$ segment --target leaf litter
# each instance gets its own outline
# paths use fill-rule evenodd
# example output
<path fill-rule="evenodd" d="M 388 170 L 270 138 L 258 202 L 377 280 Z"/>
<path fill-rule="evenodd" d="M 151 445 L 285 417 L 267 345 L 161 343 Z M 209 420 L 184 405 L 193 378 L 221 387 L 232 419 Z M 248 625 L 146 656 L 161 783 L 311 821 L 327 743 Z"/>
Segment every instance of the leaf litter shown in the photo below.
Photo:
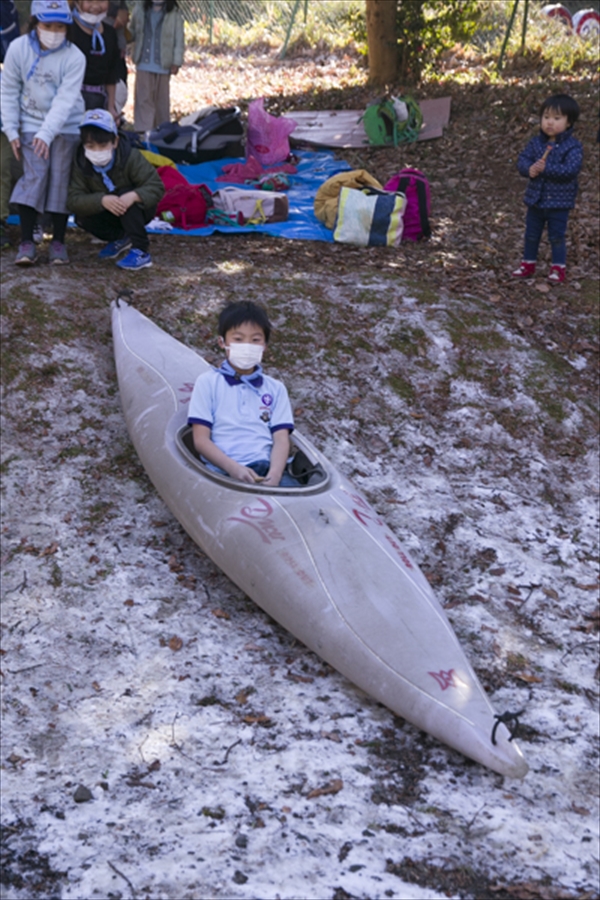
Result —
<path fill-rule="evenodd" d="M 580 243 L 573 256 L 578 284 L 545 293 L 502 277 L 520 243 L 521 209 L 515 190 L 505 191 L 502 168 L 485 176 L 482 142 L 504 166 L 495 96 L 470 89 L 455 100 L 452 126 L 442 143 L 404 148 L 402 163 L 437 166 L 435 241 L 390 252 L 276 241 L 257 236 L 152 241 L 154 268 L 131 277 L 90 261 L 97 249 L 83 234 L 72 237 L 70 268 L 3 269 L 2 756 L 2 897 L 11 900 L 39 897 L 276 898 L 597 897 L 598 877 L 597 755 L 597 429 L 592 321 L 593 241 Z M 498 712 L 524 710 L 521 743 L 532 770 L 521 783 L 490 773 L 405 723 L 346 681 L 256 607 L 195 547 L 155 494 L 131 446 L 120 409 L 111 346 L 109 302 L 124 285 L 135 291 L 132 303 L 176 336 L 216 362 L 215 313 L 226 298 L 265 301 L 275 325 L 268 370 L 287 382 L 299 425 L 363 491 L 427 573 Z M 466 220 L 459 171 L 477 163 L 481 244 Z M 361 151 L 369 169 L 383 179 L 400 166 L 399 154 Z M 526 101 L 538 88 L 513 83 L 506 96 Z M 481 112 L 479 141 L 468 124 L 472 103 Z M 504 212 L 504 226 L 489 236 L 490 216 Z M 507 102 L 508 128 L 524 130 Z M 347 89 L 350 108 L 367 89 Z M 278 102 L 298 104 L 287 85 Z M 299 85 L 309 63 L 293 66 Z M 253 75 L 256 92 L 269 89 Z M 327 104 L 326 90 L 311 100 Z"/>

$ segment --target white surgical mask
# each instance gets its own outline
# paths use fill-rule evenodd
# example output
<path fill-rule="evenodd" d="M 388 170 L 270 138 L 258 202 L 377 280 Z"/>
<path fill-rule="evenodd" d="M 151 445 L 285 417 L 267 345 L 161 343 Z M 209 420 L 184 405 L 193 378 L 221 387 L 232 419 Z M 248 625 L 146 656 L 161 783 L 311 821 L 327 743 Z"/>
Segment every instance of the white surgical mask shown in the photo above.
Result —
<path fill-rule="evenodd" d="M 240 343 L 228 344 L 228 360 L 233 367 L 240 370 L 250 370 L 261 362 L 264 350 L 264 346 L 260 344 Z"/>
<path fill-rule="evenodd" d="M 38 38 L 42 47 L 48 50 L 57 50 L 66 40 L 66 33 L 62 32 L 56 32 L 45 29 L 40 25 L 37 29 Z"/>
<path fill-rule="evenodd" d="M 85 12 L 85 13 L 78 9 L 80 19 L 88 25 L 93 26 L 102 22 L 107 16 L 107 12 L 99 14 L 93 14 Z"/>
<path fill-rule="evenodd" d="M 107 165 L 112 160 L 113 154 L 113 149 L 111 148 L 106 150 L 96 151 L 84 148 L 84 153 L 86 157 L 94 166 L 103 167 Z"/>

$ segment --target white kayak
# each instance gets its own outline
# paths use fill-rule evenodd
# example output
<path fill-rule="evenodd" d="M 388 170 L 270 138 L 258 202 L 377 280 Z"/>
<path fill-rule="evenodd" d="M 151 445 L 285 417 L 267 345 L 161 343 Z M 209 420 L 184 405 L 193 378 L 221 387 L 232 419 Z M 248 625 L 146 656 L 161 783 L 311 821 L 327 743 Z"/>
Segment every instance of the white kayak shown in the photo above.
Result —
<path fill-rule="evenodd" d="M 193 540 L 262 609 L 346 677 L 398 715 L 491 770 L 510 777 L 523 777 L 529 767 L 506 725 L 499 720 L 424 575 L 366 499 L 308 440 L 294 431 L 295 466 L 302 485 L 294 488 L 272 488 L 244 484 L 210 472 L 194 453 L 186 411 L 196 378 L 210 366 L 197 353 L 183 345 L 121 299 L 113 304 L 112 321 L 115 358 L 122 405 L 129 433 L 142 463 L 159 494 Z"/>

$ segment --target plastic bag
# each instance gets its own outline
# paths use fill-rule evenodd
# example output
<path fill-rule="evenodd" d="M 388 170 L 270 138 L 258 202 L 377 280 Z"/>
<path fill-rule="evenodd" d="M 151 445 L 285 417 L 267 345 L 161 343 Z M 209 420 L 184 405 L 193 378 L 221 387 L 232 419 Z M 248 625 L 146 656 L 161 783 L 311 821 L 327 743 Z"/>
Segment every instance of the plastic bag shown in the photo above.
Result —
<path fill-rule="evenodd" d="M 263 166 L 285 161 L 290 154 L 289 137 L 296 127 L 297 123 L 288 117 L 275 117 L 266 112 L 264 108 L 264 98 L 260 98 L 251 102 L 248 109 L 248 122 L 246 148 L 246 158 L 254 157 Z"/>

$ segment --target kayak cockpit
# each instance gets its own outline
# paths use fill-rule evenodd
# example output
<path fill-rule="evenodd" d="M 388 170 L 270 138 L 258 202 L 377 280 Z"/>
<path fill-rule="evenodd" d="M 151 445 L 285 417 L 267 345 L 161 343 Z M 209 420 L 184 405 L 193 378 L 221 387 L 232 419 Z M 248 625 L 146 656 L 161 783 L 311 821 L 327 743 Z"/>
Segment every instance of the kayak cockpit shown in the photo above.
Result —
<path fill-rule="evenodd" d="M 300 435 L 291 434 L 292 457 L 286 470 L 299 481 L 298 487 L 267 487 L 260 483 L 254 485 L 241 482 L 209 469 L 199 456 L 194 447 L 191 425 L 185 425 L 178 430 L 175 437 L 176 445 L 188 463 L 205 477 L 231 489 L 253 493 L 274 493 L 297 494 L 318 493 L 326 489 L 330 482 L 330 475 L 326 468 L 311 450 L 310 446 L 303 441 Z"/>

